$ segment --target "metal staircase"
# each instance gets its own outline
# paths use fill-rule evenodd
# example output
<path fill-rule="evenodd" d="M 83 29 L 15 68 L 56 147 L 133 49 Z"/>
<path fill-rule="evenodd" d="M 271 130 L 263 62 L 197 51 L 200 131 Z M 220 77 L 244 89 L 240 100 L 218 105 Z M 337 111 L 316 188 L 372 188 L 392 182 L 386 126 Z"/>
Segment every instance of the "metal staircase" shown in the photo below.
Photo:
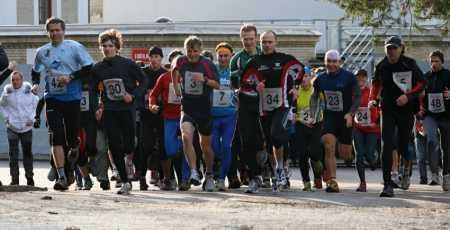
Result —
<path fill-rule="evenodd" d="M 369 77 L 373 71 L 374 53 L 374 38 L 373 29 L 370 27 L 364 27 L 358 32 L 348 44 L 344 50 L 341 55 L 345 59 L 342 65 L 347 70 L 355 73 L 357 71 L 361 69 L 365 69 L 369 73 Z"/>

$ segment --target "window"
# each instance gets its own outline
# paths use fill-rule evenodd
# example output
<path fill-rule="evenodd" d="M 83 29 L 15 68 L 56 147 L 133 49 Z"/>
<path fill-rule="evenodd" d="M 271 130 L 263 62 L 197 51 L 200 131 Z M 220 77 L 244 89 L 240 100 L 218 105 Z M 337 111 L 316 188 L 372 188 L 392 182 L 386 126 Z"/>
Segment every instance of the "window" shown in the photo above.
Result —
<path fill-rule="evenodd" d="M 34 3 L 33 5 L 33 0 L 17 0 L 17 24 L 22 25 L 29 25 L 33 24 L 34 20 L 34 14 L 33 9 Z"/>
<path fill-rule="evenodd" d="M 52 16 L 52 7 L 51 0 L 39 0 L 39 24 L 45 24 L 46 20 Z"/>
<path fill-rule="evenodd" d="M 78 23 L 78 0 L 61 0 L 61 17 L 64 19 L 67 24 L 73 24 Z"/>
<path fill-rule="evenodd" d="M 103 0 L 89 0 L 89 23 L 93 23 L 94 24 L 99 23 L 103 23 Z"/>

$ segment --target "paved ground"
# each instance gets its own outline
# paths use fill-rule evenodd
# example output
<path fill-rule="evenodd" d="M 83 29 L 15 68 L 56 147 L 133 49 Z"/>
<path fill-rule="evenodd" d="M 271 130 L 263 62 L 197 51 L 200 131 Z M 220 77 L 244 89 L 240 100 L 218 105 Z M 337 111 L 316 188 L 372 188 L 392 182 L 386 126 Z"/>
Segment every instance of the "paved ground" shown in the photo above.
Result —
<path fill-rule="evenodd" d="M 416 170 L 412 186 L 409 192 L 397 191 L 397 198 L 387 199 L 379 198 L 381 171 L 368 172 L 369 192 L 363 194 L 354 192 L 356 185 L 356 172 L 351 169 L 338 169 L 338 176 L 343 192 L 338 194 L 327 194 L 323 191 L 303 192 L 298 169 L 293 172 L 293 187 L 291 191 L 274 194 L 269 190 L 264 190 L 257 195 L 245 195 L 242 189 L 220 193 L 204 193 L 197 188 L 188 192 L 163 192 L 154 187 L 145 192 L 133 191 L 132 195 L 126 197 L 115 195 L 116 189 L 106 192 L 100 190 L 97 182 L 92 192 L 80 191 L 55 192 L 51 189 L 47 191 L 19 192 L 14 193 L 0 192 L 0 229 L 64 229 L 70 227 L 77 229 L 450 229 L 450 193 L 443 193 L 440 187 L 418 185 Z M 46 181 L 47 162 L 36 163 L 36 180 L 38 186 L 51 188 L 52 184 Z M 0 162 L 0 179 L 5 183 L 9 183 L 9 173 L 6 162 Z M 133 187 L 139 187 L 136 182 Z"/>

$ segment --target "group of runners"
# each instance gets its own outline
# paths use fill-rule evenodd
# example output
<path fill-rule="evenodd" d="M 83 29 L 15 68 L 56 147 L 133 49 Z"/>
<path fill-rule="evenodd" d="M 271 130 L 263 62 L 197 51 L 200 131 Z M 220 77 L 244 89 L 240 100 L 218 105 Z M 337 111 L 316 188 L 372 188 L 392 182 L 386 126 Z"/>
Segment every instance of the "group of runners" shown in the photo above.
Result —
<path fill-rule="evenodd" d="M 51 157 L 48 179 L 55 182 L 54 190 L 66 190 L 74 183 L 76 189 L 90 190 L 94 184 L 91 176 L 96 177 L 102 190 L 111 190 L 110 181 L 115 179 L 119 194 L 129 194 L 132 190 L 132 181 L 138 181 L 140 191 L 149 189 L 146 174 L 150 170 L 150 182 L 163 190 L 187 191 L 193 186 L 201 186 L 206 192 L 223 191 L 246 186 L 245 193 L 256 193 L 262 188 L 270 188 L 275 192 L 290 189 L 290 165 L 299 165 L 305 191 L 321 189 L 325 181 L 325 192 L 340 192 L 336 172 L 336 156 L 350 162 L 356 157 L 356 169 L 359 179 L 358 192 L 367 192 L 365 168 L 376 169 L 381 161 L 384 186 L 380 196 L 393 197 L 395 188 L 409 189 L 412 170 L 412 161 L 418 159 L 421 183 L 428 184 L 427 167 L 429 163 L 432 174 L 430 185 L 441 185 L 444 191 L 448 191 L 450 184 L 449 134 L 450 130 L 450 72 L 443 67 L 445 55 L 437 50 L 429 55 L 431 70 L 424 75 L 414 60 L 404 55 L 405 47 L 400 37 L 392 36 L 385 41 L 385 56 L 377 65 L 371 80 L 364 69 L 353 74 L 342 67 L 342 58 L 337 50 L 329 50 L 325 55 L 323 68 L 312 68 L 303 64 L 293 56 L 277 50 L 277 35 L 272 29 L 259 34 L 255 25 L 243 24 L 240 30 L 242 49 L 238 51 L 225 41 L 218 44 L 213 55 L 203 50 L 202 40 L 196 36 L 188 36 L 184 42 L 184 50 L 176 49 L 166 54 L 157 46 L 149 48 L 149 64 L 135 62 L 121 55 L 123 40 L 121 33 L 113 29 L 102 32 L 97 39 L 103 59 L 95 63 L 84 46 L 75 41 L 65 39 L 65 22 L 58 18 L 50 18 L 45 25 L 50 42 L 39 48 L 31 74 L 32 83 L 24 81 L 23 74 L 15 70 L 15 63 L 2 62 L 1 81 L 11 78 L 11 83 L 5 86 L 0 101 L 0 107 L 6 123 L 9 144 L 11 185 L 19 185 L 18 144 L 22 145 L 27 184 L 33 186 L 32 128 L 41 126 L 40 114 L 45 107 L 45 123 L 48 127 Z M 41 78 L 45 81 L 44 97 L 38 98 Z M 164 56 L 168 55 L 169 64 L 162 63 Z M 313 180 L 309 174 L 311 167 L 313 172 Z"/>

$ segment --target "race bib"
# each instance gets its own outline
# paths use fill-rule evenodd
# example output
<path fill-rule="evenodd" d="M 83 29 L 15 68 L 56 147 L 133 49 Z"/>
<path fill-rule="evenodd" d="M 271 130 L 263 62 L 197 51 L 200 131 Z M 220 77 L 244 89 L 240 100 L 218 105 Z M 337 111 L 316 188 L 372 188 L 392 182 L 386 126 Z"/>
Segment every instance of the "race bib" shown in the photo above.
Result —
<path fill-rule="evenodd" d="M 80 110 L 83 112 L 89 111 L 89 92 L 87 91 L 82 91 L 80 103 Z"/>
<path fill-rule="evenodd" d="M 428 96 L 428 110 L 432 113 L 440 113 L 445 112 L 445 107 L 443 93 L 429 93 Z"/>
<path fill-rule="evenodd" d="M 113 78 L 115 79 L 111 79 L 103 80 L 103 83 L 105 87 L 106 94 L 109 100 L 116 101 L 124 100 L 123 99 L 123 98 L 125 95 L 125 89 L 124 84 L 122 79 L 118 78 Z"/>
<path fill-rule="evenodd" d="M 312 116 L 309 108 L 304 108 L 306 109 L 301 110 L 299 116 L 300 114 L 300 122 L 306 125 L 310 125 L 314 123 L 314 118 Z"/>
<path fill-rule="evenodd" d="M 213 90 L 213 106 L 216 107 L 229 107 L 232 105 L 232 101 L 234 93 L 232 90 Z"/>
<path fill-rule="evenodd" d="M 354 122 L 362 126 L 367 126 L 371 124 L 371 122 L 370 111 L 368 107 L 360 107 L 356 113 L 355 112 Z"/>
<path fill-rule="evenodd" d="M 60 82 L 58 78 L 64 74 L 54 72 L 52 71 L 48 71 L 47 73 L 49 90 L 49 94 L 52 95 L 62 95 L 67 93 L 67 86 L 61 83 Z"/>
<path fill-rule="evenodd" d="M 179 97 L 176 95 L 173 83 L 171 83 L 169 84 L 169 88 L 168 103 L 171 104 L 181 104 L 181 97 Z"/>
<path fill-rule="evenodd" d="M 324 91 L 326 99 L 326 109 L 330 111 L 341 112 L 343 111 L 343 99 L 342 92 L 338 91 Z"/>
<path fill-rule="evenodd" d="M 280 88 L 264 88 L 263 93 L 263 98 L 262 96 L 263 104 L 262 102 L 263 111 L 271 111 L 277 108 L 281 107 L 282 103 L 282 89 Z"/>
<path fill-rule="evenodd" d="M 198 72 L 193 72 L 187 71 L 185 72 L 184 85 L 184 90 L 186 94 L 193 95 L 202 95 L 203 93 L 204 86 L 203 82 L 196 81 L 194 80 L 194 76 L 200 76 L 203 78 L 204 78 L 203 74 Z"/>
<path fill-rule="evenodd" d="M 412 89 L 412 72 L 410 71 L 406 72 L 397 72 L 393 73 L 393 80 L 396 85 L 405 93 L 406 93 Z"/>

